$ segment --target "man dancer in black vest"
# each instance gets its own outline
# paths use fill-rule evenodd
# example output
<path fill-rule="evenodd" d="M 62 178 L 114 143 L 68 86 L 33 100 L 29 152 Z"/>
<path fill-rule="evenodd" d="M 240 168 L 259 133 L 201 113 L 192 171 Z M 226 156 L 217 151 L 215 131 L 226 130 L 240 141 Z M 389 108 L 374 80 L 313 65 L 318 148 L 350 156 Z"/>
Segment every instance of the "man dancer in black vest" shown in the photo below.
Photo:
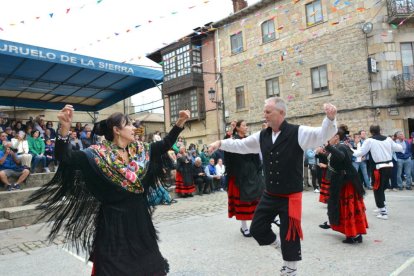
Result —
<path fill-rule="evenodd" d="M 275 233 L 271 230 L 271 225 L 278 214 L 280 218 L 281 249 L 284 262 L 281 271 L 281 275 L 296 275 L 297 261 L 301 260 L 301 253 L 300 238 L 302 238 L 301 219 L 303 180 L 303 159 L 304 149 L 315 148 L 325 143 L 336 134 L 337 130 L 335 117 L 337 112 L 336 107 L 330 104 L 324 104 L 324 109 L 327 117 L 323 121 L 321 127 L 310 127 L 289 124 L 285 119 L 287 112 L 286 104 L 281 98 L 273 97 L 265 100 L 264 115 L 268 128 L 241 140 L 229 139 L 214 142 L 209 147 L 210 153 L 220 148 L 226 151 L 245 154 L 250 153 L 262 153 L 266 184 L 266 188 L 256 209 L 250 229 L 250 232 L 260 245 L 273 245 L 278 248 L 280 244 Z"/>

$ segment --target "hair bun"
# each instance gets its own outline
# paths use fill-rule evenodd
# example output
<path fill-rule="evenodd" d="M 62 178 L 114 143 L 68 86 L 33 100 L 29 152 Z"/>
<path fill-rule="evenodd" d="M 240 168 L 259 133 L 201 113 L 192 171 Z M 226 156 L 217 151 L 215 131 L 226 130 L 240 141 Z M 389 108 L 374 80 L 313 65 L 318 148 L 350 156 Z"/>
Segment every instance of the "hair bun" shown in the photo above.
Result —
<path fill-rule="evenodd" d="M 106 134 L 108 129 L 107 122 L 106 120 L 103 120 L 99 122 L 94 124 L 94 127 L 92 132 L 97 135 L 101 136 Z"/>

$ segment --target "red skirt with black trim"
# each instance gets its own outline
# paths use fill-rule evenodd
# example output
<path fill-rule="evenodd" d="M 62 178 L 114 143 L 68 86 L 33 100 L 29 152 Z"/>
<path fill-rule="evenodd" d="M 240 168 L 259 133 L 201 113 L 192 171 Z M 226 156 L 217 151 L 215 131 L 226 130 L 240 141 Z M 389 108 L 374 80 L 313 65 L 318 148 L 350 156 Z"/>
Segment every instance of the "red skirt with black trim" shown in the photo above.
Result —
<path fill-rule="evenodd" d="M 360 234 L 366 234 L 367 232 L 368 224 L 365 212 L 366 210 L 363 199 L 363 196 L 358 195 L 355 189 L 350 181 L 343 184 L 344 185 L 341 191 L 340 198 L 339 206 L 340 210 L 340 218 L 339 225 L 332 225 L 331 223 L 331 228 L 336 231 L 343 233 L 347 237 L 354 237 Z"/>
<path fill-rule="evenodd" d="M 194 184 L 187 186 L 184 185 L 182 174 L 180 172 L 176 171 L 176 182 L 175 193 L 180 194 L 191 194 L 195 192 L 195 186 Z"/>
<path fill-rule="evenodd" d="M 322 168 L 322 176 L 321 180 L 320 191 L 319 202 L 327 204 L 329 197 L 329 193 L 330 183 L 326 178 L 327 169 L 326 168 Z"/>
<path fill-rule="evenodd" d="M 235 185 L 235 177 L 231 176 L 228 183 L 228 217 L 230 218 L 234 217 L 238 220 L 252 220 L 256 207 L 260 200 L 248 201 L 250 202 L 240 200 L 240 192 L 239 188 Z"/>

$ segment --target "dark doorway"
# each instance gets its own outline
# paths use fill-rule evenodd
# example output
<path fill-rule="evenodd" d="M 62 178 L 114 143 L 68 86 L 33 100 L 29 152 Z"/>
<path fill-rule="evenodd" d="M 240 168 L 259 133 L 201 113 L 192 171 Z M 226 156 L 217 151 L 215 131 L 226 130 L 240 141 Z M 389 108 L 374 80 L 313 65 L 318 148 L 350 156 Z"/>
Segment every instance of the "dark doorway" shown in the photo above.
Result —
<path fill-rule="evenodd" d="M 414 118 L 409 118 L 408 121 L 408 131 L 409 129 L 408 135 L 410 136 L 412 132 L 413 134 L 414 130 Z"/>

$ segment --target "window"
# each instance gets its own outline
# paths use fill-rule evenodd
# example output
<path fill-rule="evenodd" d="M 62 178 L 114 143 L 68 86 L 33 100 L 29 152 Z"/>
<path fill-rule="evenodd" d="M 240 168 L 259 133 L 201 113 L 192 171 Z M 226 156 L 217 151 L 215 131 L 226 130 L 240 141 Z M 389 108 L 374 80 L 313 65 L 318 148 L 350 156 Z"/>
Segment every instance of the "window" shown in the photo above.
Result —
<path fill-rule="evenodd" d="M 403 76 L 405 80 L 412 80 L 414 77 L 414 43 L 408 42 L 410 43 L 401 43 L 401 57 L 403 69 Z"/>
<path fill-rule="evenodd" d="M 188 74 L 192 71 L 193 72 L 202 73 L 201 66 L 201 55 L 200 46 L 192 45 L 190 49 L 190 44 L 188 44 L 170 52 L 164 55 L 163 56 L 164 81 L 168 81 Z"/>
<path fill-rule="evenodd" d="M 261 26 L 262 30 L 262 42 L 265 43 L 269 42 L 276 39 L 276 36 L 274 22 L 273 20 L 268 20 L 264 22 L 263 22 Z"/>
<path fill-rule="evenodd" d="M 245 108 L 245 102 L 244 87 L 242 86 L 236 88 L 236 109 L 240 109 Z"/>
<path fill-rule="evenodd" d="M 232 54 L 236 54 L 242 52 L 243 50 L 243 43 L 242 32 L 240 31 L 239 33 L 235 34 L 230 37 L 231 39 L 231 52 Z"/>
<path fill-rule="evenodd" d="M 316 93 L 326 91 L 328 90 L 328 85 L 327 66 L 325 65 L 317 67 L 311 69 L 312 89 L 312 93 Z"/>
<path fill-rule="evenodd" d="M 310 26 L 316 23 L 322 22 L 323 19 L 322 12 L 321 0 L 317 0 L 310 3 L 306 4 L 306 13 L 307 25 Z"/>
<path fill-rule="evenodd" d="M 171 122 L 175 122 L 178 118 L 179 111 L 185 109 L 189 109 L 191 113 L 191 118 L 199 118 L 199 113 L 204 102 L 203 101 L 201 96 L 197 93 L 197 89 L 194 89 L 186 91 L 177 93 L 170 96 L 169 95 L 170 113 Z"/>
<path fill-rule="evenodd" d="M 274 78 L 266 80 L 266 96 L 267 98 L 275 96 L 279 96 L 280 95 L 279 86 L 279 78 L 277 77 L 275 78 Z"/>

